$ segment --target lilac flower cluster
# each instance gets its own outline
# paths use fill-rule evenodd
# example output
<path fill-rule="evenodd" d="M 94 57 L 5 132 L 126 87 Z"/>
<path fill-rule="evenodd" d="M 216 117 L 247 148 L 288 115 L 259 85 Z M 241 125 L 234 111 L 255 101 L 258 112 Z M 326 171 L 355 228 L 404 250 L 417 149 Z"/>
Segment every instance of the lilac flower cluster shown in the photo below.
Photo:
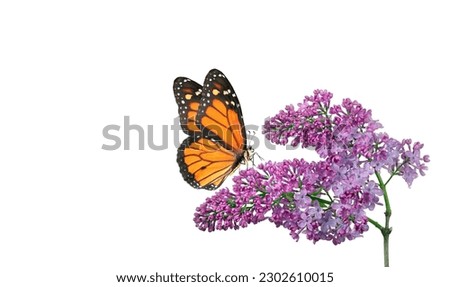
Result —
<path fill-rule="evenodd" d="M 245 228 L 251 223 L 255 224 L 267 219 L 278 227 L 283 227 L 288 229 L 293 239 L 298 240 L 301 234 L 305 234 L 306 238 L 313 241 L 328 240 L 336 244 L 359 237 L 369 229 L 366 210 L 373 210 L 380 202 L 380 198 L 383 194 L 384 182 L 380 181 L 380 170 L 387 170 L 391 176 L 400 175 L 409 186 L 418 175 L 424 175 L 429 156 L 420 156 L 423 144 L 409 140 L 398 141 L 378 131 L 383 126 L 377 121 L 372 119 L 371 111 L 363 108 L 358 102 L 344 99 L 341 105 L 330 106 L 332 94 L 324 90 L 315 90 L 313 96 L 307 96 L 297 109 L 290 105 L 265 122 L 263 133 L 271 142 L 282 145 L 290 144 L 294 146 L 313 147 L 323 160 L 316 162 L 307 162 L 302 159 L 286 160 L 278 163 L 270 162 L 242 171 L 234 179 L 233 191 L 225 188 L 206 200 L 196 211 L 194 221 L 199 229 L 208 231 Z M 378 182 L 371 179 L 375 175 Z"/>
<path fill-rule="evenodd" d="M 212 197 L 207 199 L 196 211 L 194 221 L 199 229 L 211 231 L 218 230 L 237 229 L 244 227 L 251 223 L 255 224 L 266 219 L 266 214 L 272 209 L 274 200 L 286 192 L 298 189 L 299 178 L 308 168 L 310 165 L 303 160 L 286 161 L 280 163 L 274 164 L 270 162 L 264 165 L 259 165 L 258 169 L 251 168 L 246 170 L 242 170 L 239 175 L 233 178 L 234 182 L 233 193 L 227 188 L 222 189 Z"/>

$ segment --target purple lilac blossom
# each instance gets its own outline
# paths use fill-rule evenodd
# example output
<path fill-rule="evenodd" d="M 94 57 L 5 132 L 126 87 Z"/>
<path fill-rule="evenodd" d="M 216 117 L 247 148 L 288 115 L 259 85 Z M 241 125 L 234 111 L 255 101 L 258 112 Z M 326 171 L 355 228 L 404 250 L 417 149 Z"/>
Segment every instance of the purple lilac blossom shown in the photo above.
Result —
<path fill-rule="evenodd" d="M 360 237 L 369 229 L 366 211 L 372 210 L 377 206 L 383 193 L 378 183 L 371 179 L 375 173 L 379 174 L 382 169 L 388 171 L 391 176 L 400 175 L 410 187 L 417 175 L 424 175 L 429 156 L 421 156 L 422 143 L 414 143 L 409 139 L 400 141 L 390 138 L 388 134 L 378 131 L 382 126 L 377 120 L 373 120 L 371 110 L 364 109 L 358 102 L 344 99 L 341 105 L 330 105 L 332 94 L 325 90 L 315 90 L 313 96 L 307 96 L 297 109 L 290 105 L 265 122 L 263 132 L 268 140 L 276 144 L 309 147 L 314 148 L 322 160 L 318 162 L 307 162 L 303 159 L 285 160 L 281 162 L 267 162 L 256 167 L 241 171 L 234 179 L 233 191 L 224 188 L 208 199 L 196 210 L 194 221 L 199 229 L 210 231 L 245 228 L 251 223 L 255 224 L 267 219 L 278 227 L 287 228 L 294 240 L 299 240 L 302 233 L 311 241 L 327 240 L 337 244 Z"/>

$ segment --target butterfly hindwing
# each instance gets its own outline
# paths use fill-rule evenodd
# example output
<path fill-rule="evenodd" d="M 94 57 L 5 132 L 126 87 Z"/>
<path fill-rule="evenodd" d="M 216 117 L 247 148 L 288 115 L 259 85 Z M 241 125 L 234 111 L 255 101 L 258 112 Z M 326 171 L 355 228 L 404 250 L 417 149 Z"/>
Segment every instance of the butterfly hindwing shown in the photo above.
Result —
<path fill-rule="evenodd" d="M 207 75 L 204 82 L 200 104 L 196 121 L 197 126 L 201 128 L 205 137 L 212 135 L 218 136 L 227 148 L 238 154 L 247 149 L 246 140 L 246 134 L 241 107 L 233 87 L 223 73 L 217 69 L 213 69 Z"/>
<path fill-rule="evenodd" d="M 184 132 L 189 135 L 200 133 L 200 129 L 196 124 L 196 119 L 201 99 L 202 86 L 194 81 L 190 79 L 183 77 L 179 77 L 175 79 L 173 86 L 174 95 L 179 108 L 178 111 L 180 120 L 180 124 Z"/>
<path fill-rule="evenodd" d="M 189 137 L 185 139 L 178 149 L 177 159 L 180 169 L 180 171 L 185 181 L 195 188 L 201 188 L 210 190 L 215 189 L 221 185 L 228 175 L 232 173 L 239 164 L 236 159 L 236 155 L 231 151 L 223 147 L 217 140 L 205 138 L 201 136 Z"/>

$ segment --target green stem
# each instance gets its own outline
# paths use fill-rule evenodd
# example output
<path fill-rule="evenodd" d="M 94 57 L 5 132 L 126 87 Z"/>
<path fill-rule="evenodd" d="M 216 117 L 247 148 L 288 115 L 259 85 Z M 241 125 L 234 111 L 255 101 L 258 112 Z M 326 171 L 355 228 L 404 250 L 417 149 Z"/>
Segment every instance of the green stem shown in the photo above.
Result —
<path fill-rule="evenodd" d="M 390 231 L 387 233 L 383 233 L 383 237 L 384 239 L 383 243 L 384 251 L 384 265 L 385 267 L 389 267 L 389 237 Z"/>
<path fill-rule="evenodd" d="M 384 265 L 385 267 L 389 267 L 389 238 L 391 231 L 392 233 L 392 229 L 389 225 L 390 219 L 392 212 L 389 199 L 386 188 L 386 185 L 382 179 L 380 174 L 378 172 L 374 172 L 378 180 L 380 188 L 382 189 L 386 208 L 385 211 L 385 225 L 383 228 L 381 225 L 376 222 L 370 222 L 379 228 L 383 236 L 384 242 L 383 240 L 384 252 Z M 379 225 L 378 226 L 374 224 L 376 223 Z"/>
<path fill-rule="evenodd" d="M 383 228 L 383 226 L 376 221 L 372 219 L 369 217 L 368 216 L 368 221 L 381 231 Z"/>
<path fill-rule="evenodd" d="M 392 172 L 389 178 L 385 183 L 384 185 L 386 186 L 395 175 L 398 175 L 399 170 L 401 169 L 403 165 L 404 165 L 409 161 L 407 160 L 406 160 L 401 164 L 393 171 Z"/>

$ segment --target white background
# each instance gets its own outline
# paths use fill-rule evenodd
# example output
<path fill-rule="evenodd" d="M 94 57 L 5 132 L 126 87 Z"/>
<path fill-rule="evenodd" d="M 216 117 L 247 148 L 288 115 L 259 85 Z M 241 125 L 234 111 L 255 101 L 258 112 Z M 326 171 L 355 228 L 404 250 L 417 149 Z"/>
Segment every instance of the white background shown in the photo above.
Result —
<path fill-rule="evenodd" d="M 335 272 L 335 283 L 320 286 L 379 286 L 387 283 L 424 285 L 428 282 L 443 286 L 448 265 L 448 176 L 447 159 L 449 55 L 448 30 L 450 23 L 446 6 L 436 1 L 374 2 L 370 4 L 340 1 L 160 1 L 24 1 L 3 1 L 0 5 L 0 193 L 0 286 L 137 286 L 146 284 L 118 284 L 115 274 L 151 274 L 155 272 L 246 274 L 257 276 L 261 271 L 318 272 Z M 104 151 L 102 145 L 112 143 L 101 136 L 103 127 L 110 124 L 123 125 L 124 115 L 130 116 L 132 124 L 155 127 L 154 142 L 161 143 L 163 125 L 171 125 L 178 111 L 172 92 L 172 82 L 178 76 L 187 76 L 201 83 L 211 67 L 221 69 L 231 81 L 239 97 L 247 124 L 261 125 L 266 117 L 276 113 L 287 104 L 299 102 L 318 87 L 334 92 L 334 104 L 349 96 L 373 111 L 373 117 L 381 121 L 390 135 L 399 139 L 408 137 L 425 143 L 424 151 L 432 157 L 427 176 L 416 180 L 410 190 L 399 177 L 389 187 L 392 206 L 391 269 L 383 269 L 382 236 L 374 227 L 362 238 L 336 246 L 327 241 L 314 244 L 302 237 L 299 242 L 293 241 L 286 230 L 276 228 L 268 222 L 237 231 L 208 233 L 197 230 L 192 220 L 194 211 L 213 192 L 193 189 L 184 182 L 178 170 L 173 135 L 169 129 L 168 148 L 162 151 L 138 150 L 136 133 L 130 150 Z M 258 152 L 267 160 L 311 156 L 311 151 L 269 150 L 260 145 Z M 383 209 L 378 209 L 371 216 L 381 221 Z M 262 286 L 255 281 L 246 286 Z M 232 186 L 229 178 L 224 185 Z"/>

